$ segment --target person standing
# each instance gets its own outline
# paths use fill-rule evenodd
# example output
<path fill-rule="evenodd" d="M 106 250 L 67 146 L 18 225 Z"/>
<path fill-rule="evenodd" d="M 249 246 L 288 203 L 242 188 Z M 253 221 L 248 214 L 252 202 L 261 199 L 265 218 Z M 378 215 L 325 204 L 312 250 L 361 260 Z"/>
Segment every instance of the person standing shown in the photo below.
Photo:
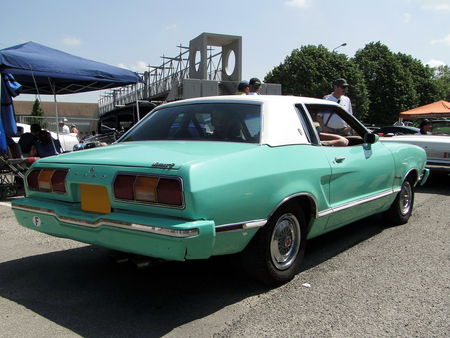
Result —
<path fill-rule="evenodd" d="M 239 95 L 248 95 L 250 90 L 249 86 L 249 82 L 245 80 L 242 80 L 238 85 L 238 90 L 236 94 Z"/>
<path fill-rule="evenodd" d="M 340 135 L 346 135 L 349 133 L 350 129 L 346 122 L 340 117 L 336 113 L 325 112 L 317 114 L 317 120 L 322 128 L 324 132 L 329 133 Z M 323 97 L 323 99 L 335 102 L 344 108 L 349 114 L 353 115 L 353 113 L 350 99 L 345 94 L 348 87 L 349 86 L 346 80 L 342 78 L 340 78 L 333 81 L 333 92 Z"/>
<path fill-rule="evenodd" d="M 335 102 L 336 102 L 342 106 L 349 114 L 353 115 L 352 107 L 350 98 L 345 95 L 346 91 L 349 86 L 345 78 L 338 78 L 340 79 L 336 79 L 333 83 L 333 92 L 329 94 L 324 96 L 323 99 L 328 100 Z"/>
<path fill-rule="evenodd" d="M 249 81 L 249 91 L 248 95 L 260 95 L 259 90 L 260 92 L 261 82 L 258 78 L 251 78 Z"/>
<path fill-rule="evenodd" d="M 59 121 L 59 125 L 60 133 L 63 134 L 69 134 L 70 132 L 69 126 L 65 123 L 68 122 L 67 118 L 63 118 L 63 119 Z"/>
<path fill-rule="evenodd" d="M 418 134 L 425 135 L 433 134 L 432 133 L 432 124 L 428 119 L 424 119 L 420 124 L 420 130 Z"/>

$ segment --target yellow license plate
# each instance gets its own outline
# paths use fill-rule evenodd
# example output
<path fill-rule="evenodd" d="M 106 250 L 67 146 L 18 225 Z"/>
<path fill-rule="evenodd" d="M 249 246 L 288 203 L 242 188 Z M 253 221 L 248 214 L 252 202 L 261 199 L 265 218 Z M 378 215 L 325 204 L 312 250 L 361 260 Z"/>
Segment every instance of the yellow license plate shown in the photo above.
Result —
<path fill-rule="evenodd" d="M 105 214 L 111 212 L 111 208 L 107 190 L 105 186 L 93 185 L 84 184 L 80 184 L 81 204 L 81 208 L 83 211 L 99 213 Z"/>

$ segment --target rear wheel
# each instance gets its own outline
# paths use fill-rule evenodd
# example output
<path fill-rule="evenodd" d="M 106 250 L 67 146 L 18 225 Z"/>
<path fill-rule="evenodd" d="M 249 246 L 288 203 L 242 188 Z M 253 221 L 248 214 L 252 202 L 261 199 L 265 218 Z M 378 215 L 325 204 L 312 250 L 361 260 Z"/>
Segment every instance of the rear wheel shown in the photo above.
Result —
<path fill-rule="evenodd" d="M 413 184 L 410 179 L 406 179 L 402 184 L 401 189 L 393 203 L 390 208 L 385 214 L 385 216 L 388 222 L 397 225 L 399 225 L 407 223 L 412 213 L 414 202 L 414 195 Z"/>
<path fill-rule="evenodd" d="M 304 256 L 306 240 L 306 225 L 305 218 L 301 209 L 297 206 L 291 204 L 282 207 L 271 217 L 266 225 L 257 233 L 252 241 L 243 253 L 243 258 L 246 268 L 252 272 L 258 280 L 265 284 L 272 285 L 281 285 L 291 280 L 299 270 Z"/>

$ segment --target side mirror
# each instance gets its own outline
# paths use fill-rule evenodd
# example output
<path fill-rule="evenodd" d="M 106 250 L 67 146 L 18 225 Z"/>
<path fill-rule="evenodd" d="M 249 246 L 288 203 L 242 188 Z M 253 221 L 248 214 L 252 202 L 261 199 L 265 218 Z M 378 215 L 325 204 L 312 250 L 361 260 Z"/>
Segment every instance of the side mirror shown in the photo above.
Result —
<path fill-rule="evenodd" d="M 373 144 L 379 141 L 379 136 L 375 134 L 371 133 L 366 133 L 364 136 L 364 142 L 368 144 Z"/>

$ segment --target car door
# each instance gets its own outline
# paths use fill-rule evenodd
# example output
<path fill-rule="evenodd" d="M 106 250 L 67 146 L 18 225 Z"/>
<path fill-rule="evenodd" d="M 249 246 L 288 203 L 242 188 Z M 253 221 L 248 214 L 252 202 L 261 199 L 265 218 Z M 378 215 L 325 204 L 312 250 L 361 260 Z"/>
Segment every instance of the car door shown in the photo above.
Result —
<path fill-rule="evenodd" d="M 375 213 L 385 207 L 387 199 L 385 197 L 392 194 L 392 189 L 394 174 L 394 161 L 391 153 L 380 141 L 370 144 L 364 143 L 364 135 L 367 131 L 359 122 L 342 109 L 336 106 L 306 105 L 314 124 L 317 120 L 316 115 L 325 111 L 330 114 L 334 114 L 343 119 L 348 128 L 346 137 L 349 141 L 349 145 L 342 147 L 318 145 L 326 155 L 331 167 L 329 198 L 329 209 L 325 212 L 330 215 L 327 227 L 337 227 Z"/>

